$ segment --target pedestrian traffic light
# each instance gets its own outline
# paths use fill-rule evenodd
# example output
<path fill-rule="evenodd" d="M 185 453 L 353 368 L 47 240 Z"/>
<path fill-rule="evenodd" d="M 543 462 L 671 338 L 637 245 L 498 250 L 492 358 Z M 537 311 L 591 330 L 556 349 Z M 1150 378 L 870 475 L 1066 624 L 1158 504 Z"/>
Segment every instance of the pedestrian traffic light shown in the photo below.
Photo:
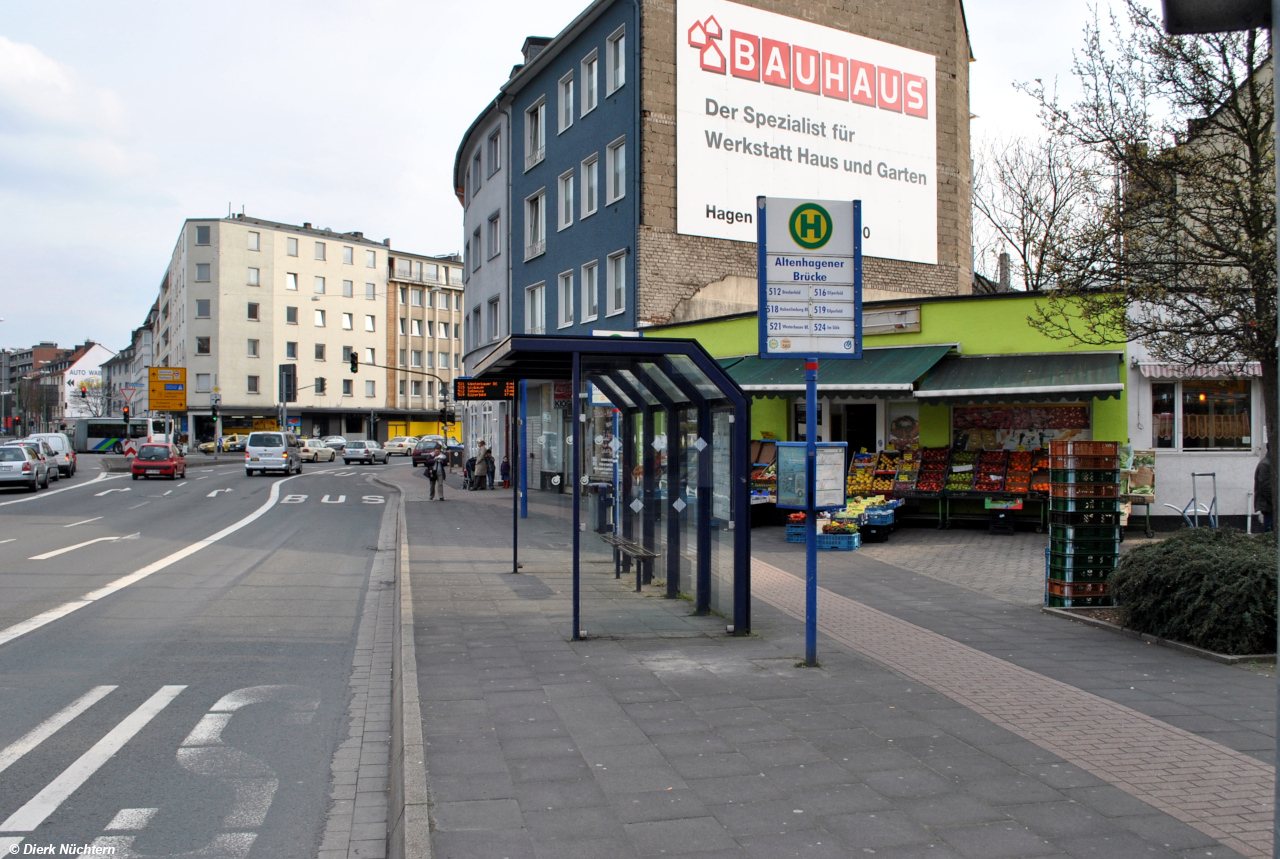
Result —
<path fill-rule="evenodd" d="M 358 368 L 359 364 L 358 355 L 353 348 L 350 355 L 350 369 L 351 373 L 358 373 Z"/>
<path fill-rule="evenodd" d="M 126 423 L 130 418 L 130 407 L 127 405 L 122 408 L 123 419 Z"/>

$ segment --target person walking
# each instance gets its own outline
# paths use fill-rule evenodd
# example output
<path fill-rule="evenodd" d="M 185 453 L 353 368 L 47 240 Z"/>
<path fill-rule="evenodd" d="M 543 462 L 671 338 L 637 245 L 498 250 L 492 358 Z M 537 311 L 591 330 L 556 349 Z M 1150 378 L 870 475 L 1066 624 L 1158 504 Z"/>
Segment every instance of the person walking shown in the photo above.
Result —
<path fill-rule="evenodd" d="M 508 456 L 504 456 L 500 467 L 501 471 L 501 477 L 503 484 L 503 488 L 510 488 L 511 472 L 511 467 Z"/>
<path fill-rule="evenodd" d="M 446 455 L 440 450 L 435 450 L 426 461 L 426 475 L 430 482 L 430 500 L 436 500 L 437 488 L 439 492 L 439 501 L 445 500 Z"/>
<path fill-rule="evenodd" d="M 473 489 L 480 490 L 486 489 L 488 485 L 489 463 L 492 461 L 484 442 L 482 440 L 479 444 L 479 449 L 475 459 L 476 459 L 474 472 Z"/>
<path fill-rule="evenodd" d="M 497 470 L 494 456 L 491 449 L 486 452 L 485 458 L 486 462 L 486 471 L 488 479 L 488 489 L 493 490 Z"/>
<path fill-rule="evenodd" d="M 1274 502 L 1272 482 L 1272 471 L 1269 446 L 1262 452 L 1264 453 L 1255 470 L 1254 481 L 1254 507 L 1256 511 L 1261 513 L 1263 521 L 1262 528 L 1264 533 L 1271 532 L 1274 527 Z"/>

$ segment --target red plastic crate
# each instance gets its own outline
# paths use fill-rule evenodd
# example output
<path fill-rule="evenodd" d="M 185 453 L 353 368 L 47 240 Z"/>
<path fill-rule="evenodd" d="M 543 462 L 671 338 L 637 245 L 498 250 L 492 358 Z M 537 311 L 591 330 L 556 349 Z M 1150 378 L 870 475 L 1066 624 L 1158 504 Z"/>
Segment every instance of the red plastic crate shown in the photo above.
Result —
<path fill-rule="evenodd" d="M 1050 441 L 1050 456 L 1117 456 L 1119 452 L 1119 442 L 1115 441 Z"/>

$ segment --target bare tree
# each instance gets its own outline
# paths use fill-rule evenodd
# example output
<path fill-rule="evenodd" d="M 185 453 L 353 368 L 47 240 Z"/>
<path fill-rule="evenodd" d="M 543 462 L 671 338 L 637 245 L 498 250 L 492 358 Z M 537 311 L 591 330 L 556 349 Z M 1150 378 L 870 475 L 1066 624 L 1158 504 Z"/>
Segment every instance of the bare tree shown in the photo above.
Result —
<path fill-rule="evenodd" d="M 974 231 L 981 236 L 975 246 L 975 258 L 980 254 L 985 268 L 1003 251 L 1010 251 L 1021 288 L 1037 292 L 1051 285 L 1057 256 L 1061 254 L 1084 208 L 1091 179 L 1090 160 L 1085 152 L 1074 148 L 1061 138 L 1051 135 L 1034 142 L 1019 137 L 1008 141 L 988 141 L 981 149 L 974 171 L 973 204 L 983 228 Z"/>

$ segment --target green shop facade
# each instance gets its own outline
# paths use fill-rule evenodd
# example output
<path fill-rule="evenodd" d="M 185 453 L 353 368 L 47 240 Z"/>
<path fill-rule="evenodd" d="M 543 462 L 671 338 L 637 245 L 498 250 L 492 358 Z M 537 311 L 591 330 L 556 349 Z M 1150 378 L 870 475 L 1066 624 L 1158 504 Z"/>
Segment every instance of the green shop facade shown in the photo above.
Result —
<path fill-rule="evenodd" d="M 942 526 L 965 518 L 991 520 L 991 509 L 1008 506 L 1007 520 L 1022 519 L 1039 527 L 1045 522 L 1047 466 L 1042 457 L 1051 440 L 1128 442 L 1128 406 L 1124 382 L 1127 356 L 1124 342 L 1103 350 L 1049 337 L 1029 325 L 1041 297 L 1028 293 L 905 299 L 864 303 L 863 359 L 821 361 L 818 378 L 818 440 L 848 442 L 850 493 L 878 494 L 905 498 L 898 519 L 918 518 Z M 749 313 L 644 328 L 643 336 L 695 338 L 752 398 L 751 440 L 757 479 L 773 456 L 772 441 L 804 441 L 805 419 L 803 359 L 763 360 L 757 357 L 757 314 Z M 894 452 L 930 450 L 940 457 L 944 448 L 953 457 L 975 461 L 986 452 L 1008 464 L 1010 483 L 941 492 L 917 491 L 883 469 L 899 468 Z M 753 498 L 753 522 L 780 522 L 768 499 L 766 478 Z M 1014 464 L 1031 462 L 1045 469 L 1015 475 Z"/>

